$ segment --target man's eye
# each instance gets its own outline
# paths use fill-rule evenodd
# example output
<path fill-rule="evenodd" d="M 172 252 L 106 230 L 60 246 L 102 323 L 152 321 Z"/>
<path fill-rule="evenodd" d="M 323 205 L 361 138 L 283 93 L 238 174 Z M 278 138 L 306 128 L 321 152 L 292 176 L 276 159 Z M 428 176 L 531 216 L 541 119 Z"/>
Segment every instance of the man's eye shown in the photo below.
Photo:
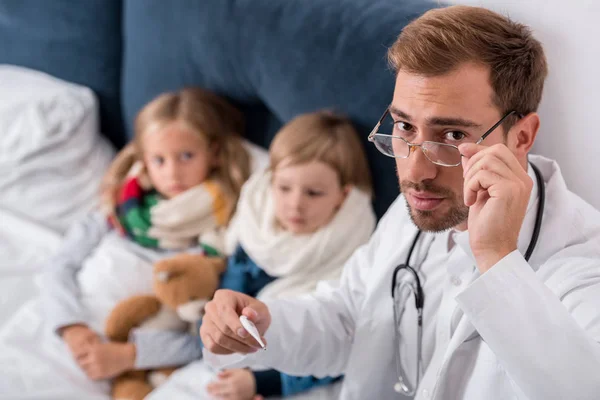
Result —
<path fill-rule="evenodd" d="M 408 140 L 414 135 L 415 131 L 414 126 L 409 123 L 401 121 L 399 121 L 394 123 L 393 131 L 392 135 L 404 138 Z"/>
<path fill-rule="evenodd" d="M 460 141 L 464 139 L 467 135 L 464 133 L 460 131 L 451 131 L 446 133 L 445 134 L 445 139 L 451 141 Z"/>
<path fill-rule="evenodd" d="M 401 121 L 398 121 L 394 123 L 394 125 L 395 129 L 401 132 L 409 132 L 413 130 L 413 126 L 409 123 Z"/>

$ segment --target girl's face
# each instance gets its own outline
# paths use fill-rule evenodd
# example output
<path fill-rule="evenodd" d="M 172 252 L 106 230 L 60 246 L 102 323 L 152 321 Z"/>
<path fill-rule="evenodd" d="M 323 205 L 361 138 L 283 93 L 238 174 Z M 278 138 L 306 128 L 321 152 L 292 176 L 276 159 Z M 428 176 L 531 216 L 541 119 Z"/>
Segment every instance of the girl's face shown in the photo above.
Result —
<path fill-rule="evenodd" d="M 332 219 L 338 209 L 342 204 L 350 188 L 341 186 L 338 173 L 331 166 L 319 161 L 312 161 L 307 163 L 276 168 L 273 174 L 272 186 L 275 206 L 275 215 L 279 223 L 284 229 L 296 234 L 305 234 L 312 233 L 324 226 Z"/>
<path fill-rule="evenodd" d="M 142 149 L 144 162 L 154 188 L 161 194 L 167 198 L 171 198 L 205 181 L 208 177 L 214 164 L 214 155 L 205 139 L 190 129 L 184 124 L 175 120 L 156 130 L 145 132 L 142 138 Z"/>

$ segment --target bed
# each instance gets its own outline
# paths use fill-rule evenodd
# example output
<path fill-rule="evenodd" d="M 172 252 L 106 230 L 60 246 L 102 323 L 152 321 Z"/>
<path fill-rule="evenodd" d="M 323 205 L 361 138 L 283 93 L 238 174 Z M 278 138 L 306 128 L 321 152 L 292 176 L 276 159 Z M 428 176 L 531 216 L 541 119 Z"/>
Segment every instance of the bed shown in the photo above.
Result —
<path fill-rule="evenodd" d="M 70 224 L 90 211 L 96 204 L 99 178 L 114 154 L 113 148 L 98 130 L 97 100 L 92 91 L 84 86 L 76 85 L 41 72 L 17 66 L 0 65 L 0 124 L 2 131 L 0 142 L 0 288 L 0 328 L 23 302 L 37 294 L 36 278 L 45 261 L 60 243 L 61 236 Z"/>
<path fill-rule="evenodd" d="M 87 0 L 81 3 L 68 0 L 22 0 L 0 2 L 0 167 L 0 329 L 38 290 L 36 280 L 46 259 L 58 247 L 67 226 L 95 206 L 100 176 L 114 153 L 130 139 L 133 118 L 142 105 L 161 92 L 194 85 L 210 89 L 229 98 L 244 111 L 247 121 L 247 139 L 265 149 L 279 127 L 297 114 L 324 108 L 333 109 L 350 117 L 358 129 L 366 149 L 375 183 L 375 211 L 380 217 L 398 193 L 393 161 L 380 156 L 365 138 L 391 99 L 394 77 L 387 64 L 386 51 L 406 23 L 434 5 L 422 0 L 203 0 L 122 0 Z"/>

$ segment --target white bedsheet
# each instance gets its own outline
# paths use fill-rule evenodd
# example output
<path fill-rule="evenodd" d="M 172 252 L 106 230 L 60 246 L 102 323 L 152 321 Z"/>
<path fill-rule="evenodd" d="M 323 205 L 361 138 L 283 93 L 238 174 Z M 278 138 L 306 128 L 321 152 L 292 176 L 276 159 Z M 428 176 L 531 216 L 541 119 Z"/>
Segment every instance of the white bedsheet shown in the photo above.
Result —
<path fill-rule="evenodd" d="M 0 331 L 1 350 L 0 355 L 0 400 L 109 400 L 109 381 L 95 382 L 88 379 L 75 362 L 71 356 L 63 341 L 53 334 L 49 334 L 50 329 L 44 324 L 42 307 L 38 300 L 34 299 L 21 308 Z"/>
<path fill-rule="evenodd" d="M 206 385 L 215 379 L 216 374 L 203 360 L 199 360 L 175 372 L 165 383 L 154 390 L 145 400 L 161 400 L 166 399 L 189 400 L 210 400 L 214 399 L 206 392 Z M 285 399 L 302 400 L 328 400 L 337 399 L 341 388 L 341 384 L 337 383 L 336 384 L 320 387 L 307 392 L 288 397 Z M 282 400 L 279 398 L 269 397 L 270 400 Z"/>
<path fill-rule="evenodd" d="M 68 400 L 72 399 L 107 400 L 107 383 L 96 384 L 88 380 L 69 356 L 65 345 L 55 335 L 44 335 L 44 324 L 41 318 L 41 307 L 37 295 L 39 291 L 36 279 L 41 271 L 43 263 L 60 244 L 61 238 L 59 234 L 7 211 L 0 209 L 0 388 L 0 400 Z M 28 371 L 26 380 L 18 371 Z M 50 351 L 46 353 L 32 350 L 42 348 Z M 32 394 L 32 387 L 37 390 Z M 27 337 L 31 340 L 20 340 Z"/>
<path fill-rule="evenodd" d="M 41 270 L 41 265 L 60 244 L 61 238 L 59 234 L 31 221 L 0 208 L 0 330 L 20 306 L 37 294 L 38 290 L 35 278 Z"/>
<path fill-rule="evenodd" d="M 42 305 L 40 296 L 35 296 L 17 311 L 12 316 L 0 329 L 0 399 L 20 400 L 25 399 L 83 399 L 108 398 L 109 388 L 108 381 L 98 383 L 88 379 L 75 362 L 63 341 L 57 336 L 45 317 L 46 308 Z M 133 251 L 136 247 L 129 241 L 115 233 L 106 235 L 92 254 L 86 259 L 78 276 L 82 301 L 88 313 L 87 323 L 101 335 L 105 318 L 118 302 L 130 296 L 151 293 L 152 289 L 152 252 L 141 254 Z"/>

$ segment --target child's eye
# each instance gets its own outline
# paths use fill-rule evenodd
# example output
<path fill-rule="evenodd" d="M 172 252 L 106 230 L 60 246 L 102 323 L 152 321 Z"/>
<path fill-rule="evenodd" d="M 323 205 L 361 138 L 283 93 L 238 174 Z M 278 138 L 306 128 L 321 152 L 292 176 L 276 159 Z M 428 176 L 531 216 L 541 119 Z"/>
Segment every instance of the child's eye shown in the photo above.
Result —
<path fill-rule="evenodd" d="M 288 186 L 280 185 L 279 184 L 278 189 L 282 192 L 287 192 L 291 189 Z"/>
<path fill-rule="evenodd" d="M 185 152 L 181 153 L 180 157 L 182 161 L 187 161 L 193 158 L 194 154 L 191 152 Z"/>
<path fill-rule="evenodd" d="M 314 190 L 308 190 L 307 192 L 308 196 L 313 197 L 319 197 L 325 194 L 323 193 L 325 192 Z"/>
<path fill-rule="evenodd" d="M 160 156 L 156 156 L 152 157 L 151 161 L 154 165 L 161 166 L 164 162 L 164 158 Z"/>

